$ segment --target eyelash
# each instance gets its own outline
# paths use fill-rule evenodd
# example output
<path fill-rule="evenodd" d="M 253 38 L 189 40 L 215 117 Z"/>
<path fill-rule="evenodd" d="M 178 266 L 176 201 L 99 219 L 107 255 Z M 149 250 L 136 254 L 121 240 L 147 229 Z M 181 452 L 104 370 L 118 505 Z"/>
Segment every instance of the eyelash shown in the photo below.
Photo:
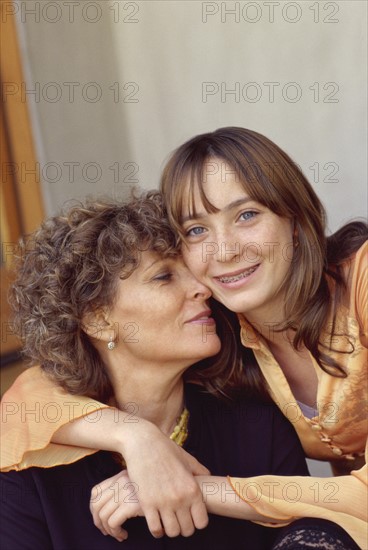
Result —
<path fill-rule="evenodd" d="M 242 221 L 248 221 L 250 219 L 254 218 L 258 213 L 255 211 L 244 211 L 239 215 L 239 219 L 243 216 L 248 214 L 252 215 L 249 218 L 241 220 Z"/>
<path fill-rule="evenodd" d="M 165 273 L 163 273 L 156 276 L 155 276 L 153 280 L 156 281 L 170 281 L 173 277 L 173 273 L 169 272 Z"/>
<path fill-rule="evenodd" d="M 204 229 L 203 227 L 197 226 L 198 227 L 194 227 L 185 232 L 185 236 L 188 237 L 201 235 L 204 232 L 202 231 L 199 233 L 192 233 L 197 229 L 205 230 Z"/>
<path fill-rule="evenodd" d="M 185 232 L 185 237 L 193 237 L 197 236 L 202 235 L 205 230 L 202 226 L 197 226 L 190 229 Z M 244 211 L 239 215 L 238 219 L 241 221 L 247 221 L 250 219 L 254 218 L 258 213 L 259 212 L 253 211 Z M 249 215 L 250 216 L 246 219 L 240 219 L 245 215 Z M 199 229 L 202 231 L 198 233 L 194 233 L 194 231 Z"/>

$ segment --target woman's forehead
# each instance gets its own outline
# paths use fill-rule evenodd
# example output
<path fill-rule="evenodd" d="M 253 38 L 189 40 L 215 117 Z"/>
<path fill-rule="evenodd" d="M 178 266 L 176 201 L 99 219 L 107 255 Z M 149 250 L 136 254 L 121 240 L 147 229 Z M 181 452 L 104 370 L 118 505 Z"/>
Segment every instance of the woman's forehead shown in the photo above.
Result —
<path fill-rule="evenodd" d="M 239 203 L 249 199 L 258 200 L 254 198 L 248 189 L 248 185 L 238 177 L 238 175 L 230 172 L 224 177 L 213 172 L 201 182 L 197 179 L 187 180 L 182 194 L 179 214 L 181 223 L 184 223 L 187 219 L 200 217 L 203 214 L 207 214 L 216 213 L 224 207 L 233 204 L 234 202 Z"/>

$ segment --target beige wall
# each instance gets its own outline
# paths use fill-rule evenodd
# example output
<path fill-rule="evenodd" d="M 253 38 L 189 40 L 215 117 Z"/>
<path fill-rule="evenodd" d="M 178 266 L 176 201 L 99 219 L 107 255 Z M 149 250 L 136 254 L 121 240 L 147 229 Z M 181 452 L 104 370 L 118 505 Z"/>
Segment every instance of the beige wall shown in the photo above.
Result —
<path fill-rule="evenodd" d="M 326 204 L 332 229 L 351 217 L 367 215 L 366 175 L 367 117 L 366 43 L 367 3 L 360 1 L 235 2 L 159 1 L 41 2 L 40 13 L 30 14 L 37 2 L 18 0 L 18 21 L 22 39 L 29 89 L 39 82 L 40 96 L 30 95 L 40 160 L 44 170 L 43 188 L 48 211 L 52 212 L 69 198 L 103 193 L 121 197 L 135 180 L 145 187 L 156 187 L 161 167 L 169 151 L 194 134 L 227 125 L 250 127 L 274 139 L 299 163 Z M 72 85 L 66 82 L 77 82 L 74 100 L 70 96 Z M 93 103 L 95 92 L 102 92 L 101 99 Z M 60 100 L 53 101 L 55 94 L 61 90 Z M 90 81 L 97 85 L 82 89 Z"/>

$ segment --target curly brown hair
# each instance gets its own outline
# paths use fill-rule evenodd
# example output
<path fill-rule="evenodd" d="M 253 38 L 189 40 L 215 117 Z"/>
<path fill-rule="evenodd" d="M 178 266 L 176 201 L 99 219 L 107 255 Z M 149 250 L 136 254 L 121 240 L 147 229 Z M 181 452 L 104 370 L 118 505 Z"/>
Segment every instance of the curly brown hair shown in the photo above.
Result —
<path fill-rule="evenodd" d="M 129 277 L 139 264 L 141 252 L 145 250 L 155 251 L 164 256 L 178 256 L 177 240 L 167 219 L 160 193 L 153 190 L 124 203 L 105 201 L 88 201 L 84 204 L 75 204 L 60 215 L 46 220 L 37 231 L 21 242 L 20 253 L 16 266 L 16 278 L 10 293 L 10 301 L 14 311 L 14 325 L 24 344 L 24 354 L 30 358 L 32 364 L 38 364 L 56 382 L 70 393 L 84 395 L 106 401 L 114 394 L 104 363 L 83 327 L 83 320 L 88 313 L 111 306 L 115 298 L 119 279 Z M 198 364 L 195 369 L 190 369 L 190 379 L 200 380 L 211 392 L 224 394 L 224 386 L 237 386 L 237 379 L 242 371 L 239 348 L 224 312 L 218 312 L 224 345 L 217 356 Z"/>
<path fill-rule="evenodd" d="M 16 266 L 16 279 L 10 291 L 10 302 L 14 311 L 14 326 L 24 343 L 24 354 L 30 358 L 32 364 L 38 364 L 69 392 L 87 395 L 105 400 L 112 394 L 112 389 L 106 370 L 98 353 L 83 330 L 82 320 L 86 314 L 101 307 L 111 306 L 114 300 L 119 278 L 128 278 L 138 265 L 141 250 L 153 250 L 165 256 L 177 254 L 176 240 L 167 220 L 159 192 L 148 192 L 125 203 L 106 201 L 88 201 L 84 204 L 75 204 L 60 215 L 47 219 L 38 230 L 20 243 L 20 253 Z"/>

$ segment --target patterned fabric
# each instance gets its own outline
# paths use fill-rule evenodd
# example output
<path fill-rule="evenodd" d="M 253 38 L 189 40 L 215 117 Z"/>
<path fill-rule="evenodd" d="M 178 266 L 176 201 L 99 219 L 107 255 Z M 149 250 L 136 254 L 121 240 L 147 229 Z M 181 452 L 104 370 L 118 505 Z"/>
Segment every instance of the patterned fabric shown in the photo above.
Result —
<path fill-rule="evenodd" d="M 285 530 L 280 535 L 271 550 L 359 550 L 359 548 L 347 533 L 334 523 L 324 520 L 314 520 L 310 518 L 307 518 L 297 521 L 292 524 Z"/>

